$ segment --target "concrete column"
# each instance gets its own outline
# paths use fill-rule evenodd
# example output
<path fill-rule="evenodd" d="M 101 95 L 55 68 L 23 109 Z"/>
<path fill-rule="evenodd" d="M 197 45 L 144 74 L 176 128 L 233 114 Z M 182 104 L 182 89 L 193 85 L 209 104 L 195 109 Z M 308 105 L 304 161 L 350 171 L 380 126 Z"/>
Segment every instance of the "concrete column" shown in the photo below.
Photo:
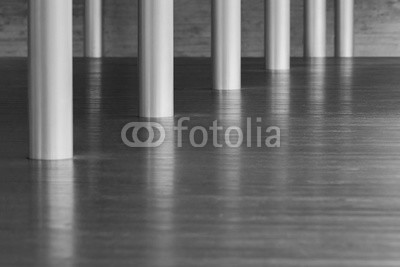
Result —
<path fill-rule="evenodd" d="M 266 66 L 267 70 L 290 70 L 290 0 L 265 0 L 265 48 Z"/>
<path fill-rule="evenodd" d="M 326 0 L 304 0 L 304 57 L 326 57 Z"/>
<path fill-rule="evenodd" d="M 213 30 L 212 38 L 213 42 L 212 46 L 213 64 L 213 88 L 217 90 L 234 90 L 241 89 L 241 0 L 213 0 L 212 12 Z"/>
<path fill-rule="evenodd" d="M 29 101 L 30 123 L 30 151 L 29 155 L 31 159 L 46 160 L 56 160 L 73 158 L 73 99 L 72 80 L 73 76 L 72 67 L 73 54 L 72 31 L 72 0 L 29 0 L 30 13 L 29 24 Z"/>
<path fill-rule="evenodd" d="M 140 108 L 139 117 L 152 117 L 156 118 L 165 117 L 174 117 L 174 52 L 173 27 L 174 21 L 173 16 L 174 4 L 174 0 L 139 0 L 139 78 L 140 82 L 139 89 Z"/>
<path fill-rule="evenodd" d="M 98 58 L 102 57 L 103 52 L 102 41 L 102 20 L 103 22 L 102 13 L 102 0 L 85 0 L 85 56 L 92 58 Z"/>
<path fill-rule="evenodd" d="M 335 0 L 335 9 L 336 13 L 335 22 L 335 57 L 354 57 L 354 0 Z"/>

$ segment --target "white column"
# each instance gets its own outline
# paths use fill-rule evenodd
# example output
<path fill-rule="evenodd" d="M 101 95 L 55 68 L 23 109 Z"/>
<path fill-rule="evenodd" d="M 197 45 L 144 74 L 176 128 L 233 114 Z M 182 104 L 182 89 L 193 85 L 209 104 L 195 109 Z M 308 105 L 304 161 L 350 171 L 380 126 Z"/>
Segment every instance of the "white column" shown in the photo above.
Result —
<path fill-rule="evenodd" d="M 212 40 L 213 40 L 212 50 L 213 58 L 213 88 L 217 90 L 234 90 L 241 89 L 241 0 L 213 0 L 212 12 L 213 28 Z"/>
<path fill-rule="evenodd" d="M 139 0 L 139 73 L 140 87 L 139 91 L 140 106 L 139 117 L 152 117 L 156 118 L 174 116 L 174 68 L 173 13 L 173 0 Z"/>
<path fill-rule="evenodd" d="M 290 0 L 265 0 L 265 48 L 266 66 L 267 70 L 290 70 Z"/>
<path fill-rule="evenodd" d="M 73 115 L 72 64 L 73 54 L 72 31 L 72 0 L 30 0 L 29 37 L 29 101 L 30 123 L 30 158 L 41 160 L 55 160 L 73 158 Z"/>
<path fill-rule="evenodd" d="M 102 14 L 102 0 L 85 0 L 85 57 L 98 58 L 102 57 L 103 48 L 102 47 L 102 19 L 103 21 Z"/>
<path fill-rule="evenodd" d="M 326 57 L 326 0 L 304 0 L 304 57 Z"/>
<path fill-rule="evenodd" d="M 354 0 L 335 0 L 335 8 L 336 12 L 335 23 L 335 57 L 354 57 Z"/>

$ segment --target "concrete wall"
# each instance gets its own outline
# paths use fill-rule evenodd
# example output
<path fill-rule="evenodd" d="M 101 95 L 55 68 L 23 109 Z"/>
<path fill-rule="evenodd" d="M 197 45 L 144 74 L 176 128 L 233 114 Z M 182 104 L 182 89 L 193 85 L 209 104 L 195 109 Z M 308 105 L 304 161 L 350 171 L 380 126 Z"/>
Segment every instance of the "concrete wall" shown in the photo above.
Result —
<path fill-rule="evenodd" d="M 356 56 L 400 56 L 400 0 L 356 0 Z M 210 40 L 211 32 L 210 18 L 211 14 L 210 5 L 210 0 L 175 0 L 175 36 L 176 56 L 210 56 Z M 137 48 L 137 0 L 104 0 L 105 10 L 105 50 L 107 56 L 135 56 Z M 28 0 L 0 0 L 0 56 L 26 56 L 27 47 L 26 43 L 27 35 L 27 13 Z M 263 4 L 264 0 L 243 0 L 243 56 L 263 56 Z M 292 0 L 292 56 L 302 56 L 303 17 L 303 0 Z M 74 0 L 74 30 L 75 56 L 82 56 L 83 16 L 83 0 Z M 333 55 L 333 0 L 328 0 L 328 54 Z"/>

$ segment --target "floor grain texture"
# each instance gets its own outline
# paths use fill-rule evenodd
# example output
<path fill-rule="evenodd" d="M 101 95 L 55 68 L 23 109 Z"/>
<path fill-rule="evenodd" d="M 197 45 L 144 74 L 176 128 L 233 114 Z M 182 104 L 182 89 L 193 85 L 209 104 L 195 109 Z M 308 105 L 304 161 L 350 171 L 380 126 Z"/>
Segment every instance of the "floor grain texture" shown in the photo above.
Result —
<path fill-rule="evenodd" d="M 176 60 L 176 121 L 159 121 L 166 127 L 167 141 L 159 148 L 129 148 L 122 143 L 120 131 L 127 122 L 137 121 L 137 68 L 135 59 L 75 60 L 74 83 L 75 105 L 75 157 L 74 161 L 38 162 L 26 160 L 28 144 L 27 103 L 27 71 L 25 59 L 0 59 L 0 266 L 169 266 L 173 267 L 204 266 L 354 266 L 400 266 L 400 58 L 361 58 L 344 60 L 308 61 L 293 59 L 291 73 L 266 73 L 261 59 L 245 59 L 243 66 L 243 91 L 228 93 L 211 91 L 210 61 L 206 59 Z M 281 148 L 256 148 L 256 130 L 252 131 L 252 146 L 214 148 L 210 142 L 203 148 L 190 147 L 187 131 L 183 137 L 183 148 L 177 147 L 177 136 L 172 127 L 178 119 L 186 116 L 191 117 L 190 126 L 211 126 L 215 119 L 225 126 L 242 126 L 245 130 L 248 117 L 259 127 L 276 126 L 281 127 Z"/>

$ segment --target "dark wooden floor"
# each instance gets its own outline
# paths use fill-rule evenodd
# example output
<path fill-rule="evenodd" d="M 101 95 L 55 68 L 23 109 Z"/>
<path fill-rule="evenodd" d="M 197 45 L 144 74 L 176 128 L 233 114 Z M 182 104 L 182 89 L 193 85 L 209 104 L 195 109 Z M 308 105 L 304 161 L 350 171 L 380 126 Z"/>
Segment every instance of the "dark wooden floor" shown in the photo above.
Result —
<path fill-rule="evenodd" d="M 279 126 L 282 131 L 281 148 L 228 148 L 216 149 L 210 144 L 203 148 L 192 148 L 185 137 L 183 148 L 176 147 L 174 136 L 158 149 L 134 149 L 126 147 L 121 141 L 120 132 L 125 123 L 137 121 L 137 68 L 134 59 L 108 59 L 101 61 L 76 60 L 75 65 L 75 160 L 58 162 L 32 162 L 27 160 L 27 114 L 26 61 L 22 59 L 1 59 L 0 65 L 0 266 L 169 266 L 173 267 L 206 266 L 400 266 L 400 59 L 366 59 L 330 60 L 323 62 L 307 62 L 295 58 L 291 73 L 265 73 L 260 59 L 244 60 L 243 84 L 246 89 L 239 93 L 220 93 L 211 91 L 210 65 L 206 59 L 177 60 L 176 75 L 176 117 L 191 116 L 191 125 L 210 126 L 215 119 L 228 126 L 245 125 L 247 117 L 262 118 L 262 126 Z"/>

